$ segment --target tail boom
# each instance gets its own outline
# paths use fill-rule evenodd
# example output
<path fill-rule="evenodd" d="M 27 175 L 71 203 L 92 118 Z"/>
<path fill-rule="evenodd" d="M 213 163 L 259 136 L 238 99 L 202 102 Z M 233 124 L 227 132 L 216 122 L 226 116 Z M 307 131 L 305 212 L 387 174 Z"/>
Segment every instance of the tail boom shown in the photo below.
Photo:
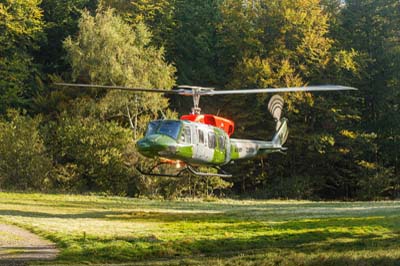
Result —
<path fill-rule="evenodd" d="M 283 118 L 280 122 L 280 125 L 274 136 L 271 141 L 264 141 L 241 139 L 231 139 L 231 160 L 251 159 L 265 156 L 271 153 L 279 152 L 283 152 L 287 149 L 282 146 L 286 141 L 288 136 L 288 130 L 287 119 Z"/>

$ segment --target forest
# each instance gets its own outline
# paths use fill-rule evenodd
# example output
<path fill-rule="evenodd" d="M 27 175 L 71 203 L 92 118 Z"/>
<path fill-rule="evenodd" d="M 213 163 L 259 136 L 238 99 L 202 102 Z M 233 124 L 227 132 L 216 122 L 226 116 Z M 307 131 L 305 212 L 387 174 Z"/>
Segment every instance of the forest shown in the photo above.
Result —
<path fill-rule="evenodd" d="M 400 2 L 395 0 L 136 0 L 0 0 L 0 190 L 81 193 L 165 198 L 190 197 L 235 197 L 333 200 L 371 200 L 400 198 Z M 358 91 L 323 93 L 282 93 L 285 103 L 284 116 L 289 119 L 288 154 L 274 154 L 262 159 L 241 162 L 225 166 L 233 174 L 232 178 L 186 176 L 178 179 L 142 176 L 134 166 L 151 167 L 155 162 L 141 157 L 135 150 L 135 141 L 142 136 L 149 121 L 163 117 L 175 118 L 190 111 L 190 99 L 168 96 L 54 86 L 55 82 L 64 82 L 151 88 L 171 89 L 180 84 L 207 86 L 223 89 L 242 89 L 333 84 L 356 87 Z M 235 138 L 270 139 L 274 130 L 274 121 L 267 109 L 269 95 L 251 95 L 247 96 L 212 97 L 200 102 L 204 113 L 217 113 L 236 122 Z M 127 111 L 138 119 L 133 131 L 130 126 Z"/>

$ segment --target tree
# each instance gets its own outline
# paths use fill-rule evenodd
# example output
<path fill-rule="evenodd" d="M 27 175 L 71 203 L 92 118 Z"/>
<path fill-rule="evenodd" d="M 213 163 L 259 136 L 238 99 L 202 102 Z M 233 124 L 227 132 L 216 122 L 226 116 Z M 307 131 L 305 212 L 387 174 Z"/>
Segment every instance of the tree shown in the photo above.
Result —
<path fill-rule="evenodd" d="M 168 50 L 167 56 L 169 60 L 175 62 L 178 70 L 178 81 L 182 84 L 196 84 L 203 85 L 218 84 L 218 69 L 216 51 L 216 25 L 220 18 L 218 0 L 177 0 L 175 5 L 174 20 L 175 23 L 171 33 L 168 37 L 168 43 L 166 46 Z"/>
<path fill-rule="evenodd" d="M 234 68 L 235 68 L 240 60 L 245 57 L 252 57 L 258 55 L 263 52 L 263 46 L 260 40 L 260 36 L 263 32 L 259 25 L 258 25 L 262 10 L 258 2 L 254 1 L 250 4 L 246 4 L 242 1 L 234 0 L 226 0 L 221 2 L 219 9 L 221 14 L 221 18 L 216 25 L 217 35 L 217 43 L 215 48 L 217 53 L 219 78 L 221 80 L 221 84 L 226 84 L 229 80 Z"/>
<path fill-rule="evenodd" d="M 238 20 L 253 32 L 250 39 L 245 35 L 238 34 L 241 30 L 240 24 L 236 27 L 237 19 L 223 20 L 232 24 L 222 25 L 221 32 L 225 29 L 236 33 L 229 36 L 238 36 L 238 41 L 229 41 L 232 47 L 238 46 L 235 50 L 241 50 L 242 59 L 237 61 L 227 85 L 231 88 L 279 87 L 288 86 L 302 86 L 312 83 L 329 83 L 348 84 L 350 77 L 356 76 L 359 69 L 356 59 L 358 52 L 338 48 L 335 44 L 335 40 L 329 36 L 329 18 L 318 0 L 296 1 L 289 0 L 279 1 L 255 1 L 252 5 L 242 6 L 233 1 L 225 1 L 231 5 L 236 3 L 236 12 L 224 13 L 229 16 L 241 17 L 238 12 L 251 18 L 249 24 L 247 19 Z M 308 93 L 285 94 L 286 113 L 291 125 L 291 136 L 287 144 L 291 155 L 287 157 L 271 155 L 266 162 L 255 161 L 238 167 L 239 173 L 250 172 L 237 181 L 236 187 L 242 191 L 248 188 L 261 187 L 267 184 L 279 187 L 283 194 L 265 193 L 274 196 L 296 195 L 301 198 L 301 191 L 304 191 L 304 196 L 317 195 L 331 197 L 352 197 L 358 185 L 353 181 L 355 171 L 360 172 L 359 160 L 367 160 L 364 153 L 351 153 L 344 159 L 343 150 L 359 142 L 359 146 L 370 143 L 363 132 L 352 132 L 358 136 L 350 139 L 341 133 L 354 128 L 354 123 L 360 118 L 355 104 L 359 98 L 342 92 L 341 96 L 315 95 Z M 273 126 L 268 121 L 270 116 L 267 111 L 269 97 L 265 95 L 240 97 L 229 97 L 227 101 L 231 110 L 223 112 L 229 117 L 235 117 L 237 125 L 237 133 L 246 138 L 267 138 Z M 281 190 L 283 186 L 294 190 Z M 248 41 L 239 40 L 243 35 Z M 259 127 L 263 123 L 266 127 Z"/>
<path fill-rule="evenodd" d="M 201 1 L 197 0 L 175 0 L 171 1 L 161 0 L 140 0 L 129 2 L 114 0 L 103 0 L 101 4 L 115 8 L 122 17 L 131 24 L 144 23 L 153 32 L 152 44 L 166 49 L 166 59 L 170 62 L 174 62 L 178 70 L 177 76 L 179 84 L 218 84 L 220 80 L 218 76 L 221 69 L 218 67 L 217 42 L 217 26 L 221 18 L 219 8 L 220 0 Z"/>
<path fill-rule="evenodd" d="M 42 18 L 42 12 L 39 6 L 40 0 L 6 0 L 0 3 L 0 74 L 1 78 L 0 83 L 0 113 L 5 113 L 6 109 L 10 107 L 26 107 L 30 100 L 37 90 L 37 85 L 35 79 L 39 74 L 37 68 L 32 59 L 32 52 L 37 48 L 37 44 L 41 37 L 44 25 Z"/>
<path fill-rule="evenodd" d="M 70 70 L 67 61 L 65 60 L 66 52 L 63 48 L 63 40 L 68 36 L 77 34 L 78 28 L 78 21 L 83 10 L 86 9 L 93 13 L 97 8 L 98 0 L 69 0 L 65 1 L 49 0 L 40 0 L 40 7 L 43 11 L 43 19 L 46 24 L 43 34 L 44 36 L 40 43 L 40 49 L 35 54 L 36 61 L 42 65 L 43 71 L 47 74 L 62 74 Z"/>
<path fill-rule="evenodd" d="M 88 12 L 84 12 L 79 24 L 80 32 L 75 41 L 70 38 L 65 39 L 65 48 L 67 49 L 73 72 L 73 78 L 85 83 L 116 85 L 131 87 L 158 88 L 170 89 L 174 84 L 174 67 L 164 62 L 164 52 L 162 48 L 158 49 L 149 45 L 151 36 L 145 25 L 141 23 L 137 24 L 133 29 L 110 9 L 99 10 L 93 18 Z M 165 112 L 168 105 L 167 99 L 160 95 L 150 94 L 139 94 L 116 92 L 109 92 L 100 102 L 103 111 L 102 118 L 108 119 L 129 114 L 139 119 L 134 126 L 138 136 L 143 132 L 145 124 L 151 119 L 157 117 L 160 113 Z"/>
<path fill-rule="evenodd" d="M 70 37 L 66 39 L 64 43 L 73 72 L 72 77 L 79 82 L 133 87 L 170 89 L 174 84 L 174 67 L 164 62 L 164 51 L 150 45 L 151 34 L 143 23 L 139 23 L 131 27 L 110 9 L 98 10 L 95 16 L 91 16 L 89 12 L 84 12 L 79 23 L 79 33 L 75 41 Z M 94 102 L 84 100 L 79 104 L 75 104 L 75 111 L 71 116 L 76 118 L 70 123 L 81 125 L 84 129 L 87 125 L 89 130 L 84 130 L 82 135 L 73 135 L 69 146 L 72 150 L 73 145 L 87 134 L 92 135 L 101 124 L 106 127 L 100 135 L 104 134 L 104 146 L 107 142 L 118 144 L 113 137 L 118 131 L 122 131 L 127 127 L 131 126 L 134 131 L 133 137 L 138 138 L 142 135 L 148 122 L 157 118 L 162 114 L 170 117 L 175 115 L 167 110 L 169 100 L 158 94 L 130 93 L 115 91 L 108 92 L 100 91 L 91 94 Z M 101 137 L 99 136 L 100 147 L 91 143 L 90 151 L 85 158 L 78 159 L 79 155 L 70 161 L 86 169 L 97 169 L 101 166 L 98 161 L 110 156 L 101 152 Z M 125 144 L 118 145 L 118 164 L 112 164 L 120 170 L 114 172 L 126 177 L 125 168 L 122 159 L 132 168 L 138 159 L 138 154 L 130 150 L 122 150 Z M 99 180 L 109 180 L 108 174 L 100 171 L 85 172 L 84 181 L 93 180 L 98 185 Z M 100 155 L 91 159 L 90 153 Z M 126 183 L 128 179 L 125 178 L 121 185 Z M 114 194 L 120 187 L 112 191 Z M 94 142 L 98 137 L 93 137 Z M 86 120 L 91 122 L 86 124 Z M 71 150 L 64 154 L 69 154 Z"/>
<path fill-rule="evenodd" d="M 138 23 L 143 23 L 149 28 L 153 35 L 151 42 L 158 47 L 168 47 L 170 44 L 170 38 L 173 38 L 174 33 L 173 30 L 175 22 L 174 19 L 176 4 L 176 0 L 139 0 L 127 2 L 123 1 L 107 0 L 103 0 L 102 3 L 116 9 L 118 13 L 122 15 L 127 22 L 134 25 Z"/>
<path fill-rule="evenodd" d="M 399 158 L 400 144 L 400 117 L 399 112 L 400 92 L 400 78 L 399 74 L 400 68 L 400 2 L 395 0 L 373 1 L 357 1 L 351 0 L 346 2 L 340 14 L 340 26 L 337 37 L 345 48 L 353 48 L 361 52 L 363 56 L 364 68 L 358 80 L 354 80 L 355 84 L 360 90 L 365 100 L 360 103 L 362 107 L 362 127 L 367 131 L 376 135 L 376 149 L 370 155 L 369 161 L 374 163 L 374 176 L 379 176 L 383 183 L 390 183 L 383 192 L 387 194 L 398 194 L 400 170 Z M 386 181 L 392 178 L 391 183 Z M 365 180 L 363 184 L 369 184 Z"/>

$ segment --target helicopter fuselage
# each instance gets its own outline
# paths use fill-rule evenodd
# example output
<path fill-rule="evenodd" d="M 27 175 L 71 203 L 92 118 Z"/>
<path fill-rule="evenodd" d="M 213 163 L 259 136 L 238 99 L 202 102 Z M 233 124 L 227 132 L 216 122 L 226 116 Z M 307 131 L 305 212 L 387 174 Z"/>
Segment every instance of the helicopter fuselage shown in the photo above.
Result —
<path fill-rule="evenodd" d="M 210 165 L 217 166 L 224 165 L 234 160 L 249 159 L 263 156 L 270 153 L 283 151 L 283 149 L 279 141 L 267 141 L 238 139 L 230 138 L 226 132 L 220 128 L 206 124 L 183 120 L 157 120 L 149 123 L 146 135 L 136 143 L 137 150 L 143 155 L 150 158 L 159 157 L 182 162 L 194 165 Z M 287 127 L 285 122 L 285 131 L 281 134 L 287 134 Z"/>

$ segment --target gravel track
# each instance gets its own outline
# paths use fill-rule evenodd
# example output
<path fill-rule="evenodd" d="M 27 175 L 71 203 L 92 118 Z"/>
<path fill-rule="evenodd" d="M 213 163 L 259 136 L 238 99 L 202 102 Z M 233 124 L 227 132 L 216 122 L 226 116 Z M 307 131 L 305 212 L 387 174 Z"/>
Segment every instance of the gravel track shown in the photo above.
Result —
<path fill-rule="evenodd" d="M 19 266 L 27 265 L 24 262 L 34 260 L 51 260 L 56 258 L 58 251 L 55 246 L 55 244 L 36 235 L 28 231 L 12 225 L 4 224 L 0 224 L 0 265 Z"/>

